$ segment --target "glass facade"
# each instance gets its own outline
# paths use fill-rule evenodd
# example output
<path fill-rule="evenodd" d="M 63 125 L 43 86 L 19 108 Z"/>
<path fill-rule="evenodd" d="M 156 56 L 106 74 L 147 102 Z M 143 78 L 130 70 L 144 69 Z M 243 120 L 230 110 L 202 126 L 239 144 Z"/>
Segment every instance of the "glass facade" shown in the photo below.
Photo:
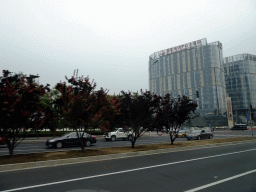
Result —
<path fill-rule="evenodd" d="M 172 48 L 153 53 L 149 58 L 149 89 L 151 92 L 162 96 L 168 93 L 175 97 L 179 95 L 188 95 L 192 100 L 197 100 L 196 95 L 196 91 L 199 91 L 199 106 L 197 111 L 204 115 L 212 114 L 217 115 L 222 114 L 226 112 L 226 104 L 225 100 L 226 96 L 225 81 L 223 61 L 222 46 L 220 42 L 207 43 L 206 39 L 202 39 L 197 41 L 196 41 Z"/>
<path fill-rule="evenodd" d="M 225 78 L 227 94 L 231 97 L 233 113 L 236 116 L 241 115 L 245 118 L 246 114 L 249 110 L 249 105 L 250 103 L 255 110 L 256 107 L 256 55 L 246 54 L 241 54 L 224 58 L 224 64 Z"/>

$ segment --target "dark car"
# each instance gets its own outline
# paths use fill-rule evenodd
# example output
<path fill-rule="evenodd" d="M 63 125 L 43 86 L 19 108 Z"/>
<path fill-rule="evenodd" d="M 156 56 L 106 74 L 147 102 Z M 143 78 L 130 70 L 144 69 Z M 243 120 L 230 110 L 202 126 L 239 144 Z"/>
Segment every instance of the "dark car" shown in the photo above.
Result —
<path fill-rule="evenodd" d="M 235 124 L 237 125 L 233 125 L 235 126 L 230 129 L 231 130 L 247 130 L 247 125 L 245 124 Z"/>
<path fill-rule="evenodd" d="M 199 130 L 193 130 L 191 133 L 187 134 L 187 138 L 188 140 L 195 139 L 201 140 L 202 139 L 209 139 L 213 138 L 213 133 L 211 131 Z"/>
<path fill-rule="evenodd" d="M 6 143 L 6 138 L 4 136 L 0 136 L 0 145 L 5 145 Z"/>
<path fill-rule="evenodd" d="M 64 146 L 77 145 L 79 145 L 79 139 L 77 135 L 77 132 L 70 132 L 72 133 L 67 133 L 62 136 L 53 138 L 46 141 L 46 146 L 50 146 L 50 145 L 54 147 L 60 148 Z M 89 146 L 93 143 L 95 143 L 97 142 L 96 137 L 86 133 L 84 133 L 83 138 L 83 144 L 88 147 Z M 82 132 L 78 132 L 78 134 L 82 136 Z"/>

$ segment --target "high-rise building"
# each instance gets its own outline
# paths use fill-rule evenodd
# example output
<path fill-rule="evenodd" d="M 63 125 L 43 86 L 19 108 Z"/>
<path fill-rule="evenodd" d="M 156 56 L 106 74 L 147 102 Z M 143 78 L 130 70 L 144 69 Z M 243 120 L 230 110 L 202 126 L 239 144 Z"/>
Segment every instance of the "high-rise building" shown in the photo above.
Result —
<path fill-rule="evenodd" d="M 223 62 L 222 45 L 220 42 L 207 43 L 207 39 L 202 39 L 196 41 L 167 49 L 153 53 L 149 58 L 149 88 L 151 92 L 162 96 L 168 93 L 175 97 L 179 95 L 188 95 L 192 100 L 197 100 L 196 95 L 195 96 L 197 90 L 199 93 L 199 106 L 197 111 L 204 115 L 210 114 L 215 115 L 223 114 L 226 110 L 226 104 L 225 100 L 226 96 L 225 82 Z"/>
<path fill-rule="evenodd" d="M 226 85 L 226 90 L 229 97 L 231 97 L 233 114 L 238 117 L 239 116 L 244 117 L 246 123 L 246 115 L 249 111 L 249 105 L 251 104 L 254 110 L 256 107 L 256 55 L 246 54 L 240 54 L 233 56 L 223 58 L 224 62 L 225 79 Z"/>

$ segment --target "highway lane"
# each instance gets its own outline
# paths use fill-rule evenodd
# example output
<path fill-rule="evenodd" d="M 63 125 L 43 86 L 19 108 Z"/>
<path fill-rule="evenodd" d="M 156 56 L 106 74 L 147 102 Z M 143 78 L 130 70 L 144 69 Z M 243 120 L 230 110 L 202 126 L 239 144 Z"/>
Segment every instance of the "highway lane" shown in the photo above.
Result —
<path fill-rule="evenodd" d="M 78 146 L 74 146 L 64 147 L 60 149 L 55 148 L 50 146 L 49 147 L 45 146 L 46 139 L 40 139 L 40 141 L 36 142 L 37 141 L 26 142 L 22 143 L 15 148 L 14 153 L 15 154 L 23 154 L 41 152 L 66 151 L 64 150 L 78 150 L 81 148 Z M 109 141 L 105 141 L 102 137 L 98 137 L 97 142 L 98 143 L 91 145 L 93 146 L 88 147 L 89 149 L 98 148 L 116 147 L 125 146 L 131 146 L 131 142 L 129 141 L 118 140 L 114 142 Z M 163 135 L 165 136 L 144 136 L 140 138 L 136 141 L 136 145 L 153 144 L 161 143 L 170 142 L 168 135 Z M 0 146 L 0 155 L 8 155 L 8 150 L 7 146 Z M 179 138 L 175 141 L 186 141 L 186 138 Z"/>
<path fill-rule="evenodd" d="M 174 191 L 230 191 L 234 192 L 239 191 L 255 191 L 256 176 L 256 142 L 241 144 L 208 148 L 162 154 L 144 156 L 95 162 L 59 166 L 47 168 L 41 168 L 0 173 L 0 191 L 24 191 L 28 192 L 33 191 L 46 191 L 83 192 L 88 191 L 92 192 L 97 191 Z"/>
<path fill-rule="evenodd" d="M 16 147 L 14 151 L 14 154 L 23 154 L 34 153 L 59 151 L 72 150 L 80 150 L 79 146 L 67 147 L 66 147 L 59 149 L 45 146 L 45 144 L 46 138 L 39 138 L 39 140 L 26 140 Z M 168 134 L 163 134 L 160 136 L 153 134 L 150 137 L 149 133 L 146 133 L 146 134 L 137 140 L 136 145 L 151 144 L 163 143 L 170 142 L 170 140 Z M 89 147 L 90 149 L 93 148 L 115 147 L 124 146 L 131 146 L 131 145 L 130 141 L 123 141 L 121 140 L 113 142 L 110 141 L 108 142 L 103 139 L 102 136 L 98 136 L 97 141 L 97 143 Z M 226 130 L 228 131 L 215 131 L 214 133 L 214 137 L 213 139 L 223 138 L 242 137 L 251 137 L 251 132 L 249 131 L 230 131 Z M 7 155 L 9 154 L 7 146 L 0 146 L 0 156 L 3 155 Z M 177 138 L 174 142 L 187 141 L 186 138 Z"/>

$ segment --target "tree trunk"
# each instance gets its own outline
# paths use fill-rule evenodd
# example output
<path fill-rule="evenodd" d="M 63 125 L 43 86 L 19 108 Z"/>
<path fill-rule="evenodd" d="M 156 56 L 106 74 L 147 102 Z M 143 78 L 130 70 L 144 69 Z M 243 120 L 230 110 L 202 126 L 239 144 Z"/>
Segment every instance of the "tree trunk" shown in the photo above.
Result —
<path fill-rule="evenodd" d="M 7 141 L 7 146 L 9 151 L 9 155 L 12 159 L 13 155 L 14 147 L 12 145 L 10 141 Z"/>
<path fill-rule="evenodd" d="M 79 137 L 80 146 L 83 153 L 85 152 L 85 147 L 84 146 L 83 139 Z"/>
<path fill-rule="evenodd" d="M 12 159 L 13 155 L 13 151 L 14 151 L 13 147 L 10 147 L 9 150 L 9 155 Z"/>
<path fill-rule="evenodd" d="M 174 137 L 173 139 L 173 136 L 171 132 L 170 131 L 170 136 L 171 144 L 172 146 L 175 139 Z"/>
<path fill-rule="evenodd" d="M 133 149 L 135 147 L 135 143 L 137 138 L 136 137 L 131 140 L 132 146 Z"/>

